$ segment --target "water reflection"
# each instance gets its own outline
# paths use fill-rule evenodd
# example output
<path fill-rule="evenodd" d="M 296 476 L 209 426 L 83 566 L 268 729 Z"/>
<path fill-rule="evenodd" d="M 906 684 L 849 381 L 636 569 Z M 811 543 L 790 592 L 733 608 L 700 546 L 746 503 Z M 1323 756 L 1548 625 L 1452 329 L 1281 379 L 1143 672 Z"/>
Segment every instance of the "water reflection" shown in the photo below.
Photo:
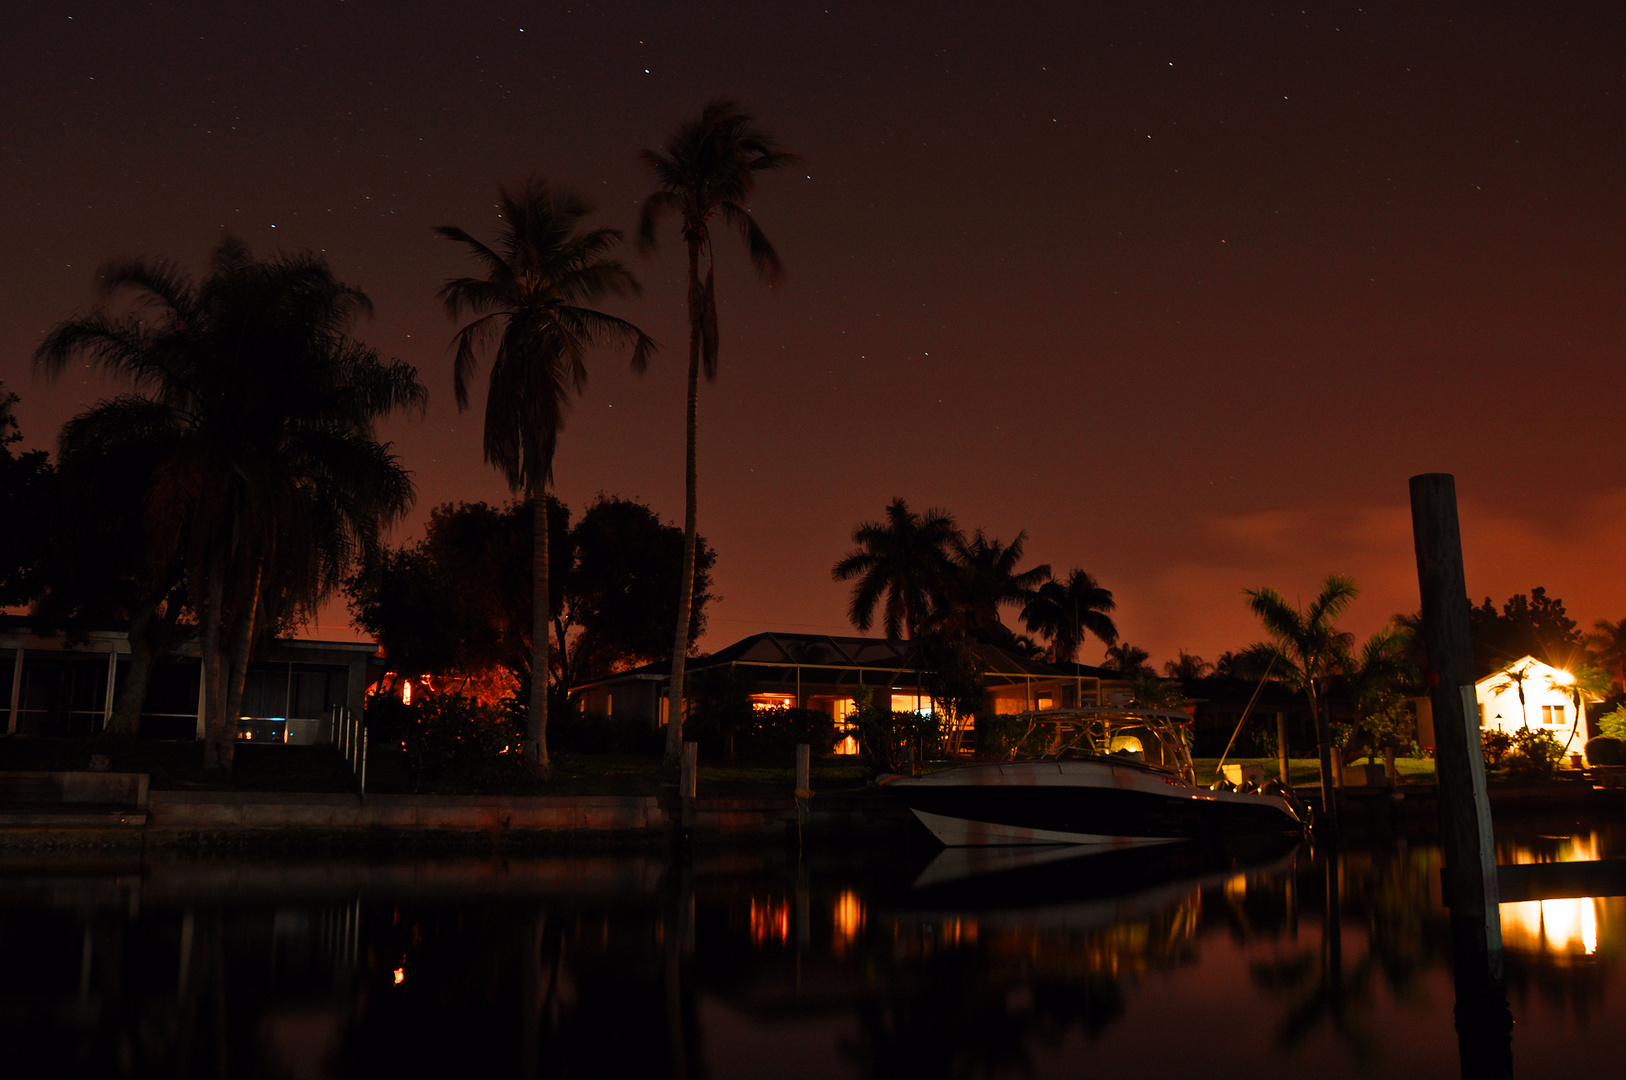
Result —
<path fill-rule="evenodd" d="M 728 853 L 676 865 L 662 855 L 373 865 L 180 862 L 125 866 L 50 865 L 0 867 L 0 1036 L 18 1072 L 115 1076 L 414 1077 L 483 1073 L 526 1076 L 990 1076 L 1004 1073 L 1166 1075 L 1313 1066 L 1319 1072 L 1457 1075 L 1449 930 L 1433 848 L 1399 846 L 1332 857 L 1303 850 L 1156 849 L 1081 860 L 1072 852 L 922 852 Z M 1570 1052 L 1583 1076 L 1584 1029 L 1626 1021 L 1626 990 L 1616 964 L 1626 924 L 1626 898 L 1527 900 L 1502 909 L 1519 1038 L 1544 1046 L 1543 1068 L 1559 1071 Z M 1610 857 L 1621 849 L 1613 832 L 1547 830 L 1503 843 L 1503 862 Z"/>

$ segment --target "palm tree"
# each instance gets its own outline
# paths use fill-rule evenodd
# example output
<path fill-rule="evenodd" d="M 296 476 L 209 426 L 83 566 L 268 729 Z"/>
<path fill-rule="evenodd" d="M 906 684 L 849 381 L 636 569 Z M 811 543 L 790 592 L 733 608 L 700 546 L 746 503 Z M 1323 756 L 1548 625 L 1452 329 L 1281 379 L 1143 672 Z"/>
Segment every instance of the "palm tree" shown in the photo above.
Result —
<path fill-rule="evenodd" d="M 1595 632 L 1587 635 L 1586 642 L 1599 664 L 1607 673 L 1616 692 L 1626 693 L 1626 617 L 1616 622 L 1600 619 L 1594 624 Z"/>
<path fill-rule="evenodd" d="M 1279 681 L 1305 694 L 1317 734 L 1324 811 L 1336 821 L 1337 809 L 1331 784 L 1332 754 L 1330 719 L 1322 704 L 1329 679 L 1346 666 L 1354 636 L 1337 629 L 1336 620 L 1359 593 L 1356 584 L 1346 576 L 1330 574 L 1307 608 L 1293 605 L 1272 588 L 1245 590 L 1250 610 L 1259 617 L 1271 641 L 1254 646 L 1249 651 L 1255 661 L 1274 661 L 1273 673 Z"/>
<path fill-rule="evenodd" d="M 1150 655 L 1147 651 L 1126 642 L 1109 645 L 1105 652 L 1104 668 L 1120 672 L 1126 676 L 1155 676 L 1155 671 L 1148 662 Z"/>
<path fill-rule="evenodd" d="M 920 515 L 910 510 L 901 496 L 888 504 L 883 522 L 862 522 L 852 530 L 854 549 L 832 567 L 832 577 L 839 582 L 857 579 L 849 600 L 849 619 L 860 632 L 870 629 L 877 605 L 883 606 L 884 632 L 888 638 L 915 638 L 931 609 L 931 598 L 940 588 L 950 569 L 949 549 L 961 536 L 950 513 L 942 509 L 929 509 Z"/>
<path fill-rule="evenodd" d="M 1007 545 L 977 529 L 969 539 L 959 536 L 952 539 L 949 571 L 939 587 L 929 625 L 935 632 L 952 636 L 966 636 L 984 643 L 1006 647 L 1015 645 L 1015 635 L 1002 621 L 1001 608 L 1027 606 L 1033 599 L 1038 588 L 1051 577 L 1048 563 L 1024 571 L 1016 569 L 1023 558 L 1027 534 L 1024 529 Z"/>
<path fill-rule="evenodd" d="M 195 285 L 169 262 L 112 263 L 101 272 L 103 296 L 133 293 L 139 308 L 119 316 L 102 309 L 58 324 L 35 353 L 36 367 L 57 375 L 72 356 L 83 355 L 144 391 L 103 404 L 104 419 L 149 424 L 172 441 L 149 480 L 146 517 L 155 566 L 179 559 L 198 618 L 204 663 L 207 767 L 230 769 L 235 738 L 235 715 L 254 642 L 263 626 L 311 612 L 361 554 L 376 547 L 380 527 L 402 516 L 413 500 L 410 478 L 387 447 L 373 438 L 375 420 L 398 407 L 421 407 L 427 395 L 413 368 L 398 361 L 386 362 L 350 335 L 356 319 L 372 311 L 366 295 L 336 280 L 324 261 L 307 253 L 258 262 L 242 243 L 228 237 L 216 248 L 207 277 Z"/>
<path fill-rule="evenodd" d="M 1050 643 L 1050 660 L 1055 663 L 1068 663 L 1073 661 L 1087 631 L 1109 646 L 1117 641 L 1117 629 L 1108 613 L 1116 609 L 1111 591 L 1101 587 L 1097 580 L 1083 569 L 1074 569 L 1065 581 L 1051 580 L 1040 584 L 1033 598 L 1022 608 L 1021 617 L 1028 631 L 1043 635 Z"/>
<path fill-rule="evenodd" d="M 1165 662 L 1164 667 L 1165 677 L 1172 679 L 1201 679 L 1214 672 L 1214 666 L 1196 655 L 1188 653 L 1182 649 L 1177 652 L 1177 659 Z"/>
<path fill-rule="evenodd" d="M 1413 631 L 1404 624 L 1392 623 L 1373 634 L 1351 659 L 1348 673 L 1349 685 L 1355 708 L 1357 726 L 1367 741 L 1369 751 L 1380 745 L 1384 748 L 1386 771 L 1392 784 L 1398 781 L 1394 763 L 1396 743 L 1410 721 L 1406 703 L 1406 690 L 1417 680 L 1417 669 L 1412 665 Z"/>
<path fill-rule="evenodd" d="M 687 386 L 685 548 L 668 696 L 667 764 L 674 767 L 681 751 L 684 665 L 688 649 L 697 524 L 696 463 L 698 380 L 702 368 L 709 382 L 716 378 L 718 333 L 711 223 L 718 215 L 739 231 L 756 273 L 772 287 L 783 277 L 779 255 L 745 206 L 759 172 L 791 165 L 796 156 L 783 152 L 733 101 L 719 99 L 708 102 L 698 120 L 687 122 L 667 141 L 664 152 L 644 151 L 641 157 L 655 175 L 657 190 L 646 199 L 641 209 L 640 244 L 646 250 L 654 249 L 658 218 L 669 212 L 679 213 L 688 261 L 687 310 L 690 334 Z"/>
<path fill-rule="evenodd" d="M 547 488 L 552 481 L 554 456 L 571 395 L 583 390 L 587 377 L 584 359 L 588 349 L 610 343 L 631 344 L 633 370 L 642 372 L 655 344 L 632 323 L 586 306 L 606 296 L 636 293 L 637 279 L 618 261 L 606 257 L 622 237 L 616 229 L 576 230 L 592 207 L 573 192 L 551 189 L 542 178 L 532 177 L 517 197 L 500 189 L 502 227 L 495 250 L 456 226 L 437 227 L 436 234 L 467 246 L 485 276 L 450 278 L 437 293 L 452 320 L 476 316 L 455 334 L 454 387 L 459 410 L 469 407 L 469 387 L 481 350 L 492 352 L 483 435 L 484 458 L 501 472 L 514 492 L 523 491 L 533 507 L 533 602 L 531 636 L 532 657 L 525 748 L 525 759 L 546 778 L 552 775 L 547 746 L 550 605 Z"/>

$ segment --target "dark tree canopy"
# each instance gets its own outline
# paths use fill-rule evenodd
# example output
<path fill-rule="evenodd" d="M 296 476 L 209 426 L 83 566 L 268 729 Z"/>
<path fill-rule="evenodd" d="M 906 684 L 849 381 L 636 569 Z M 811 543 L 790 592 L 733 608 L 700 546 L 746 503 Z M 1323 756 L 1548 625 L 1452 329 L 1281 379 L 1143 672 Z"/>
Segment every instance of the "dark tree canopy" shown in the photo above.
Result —
<path fill-rule="evenodd" d="M 1527 654 L 1560 667 L 1570 666 L 1583 648 L 1583 639 L 1576 622 L 1568 617 L 1562 599 L 1548 596 L 1544 587 L 1537 586 L 1528 594 L 1515 594 L 1504 603 L 1499 612 L 1488 596 L 1482 605 L 1470 609 L 1470 620 L 1478 674 L 1486 674 Z"/>
<path fill-rule="evenodd" d="M 570 636 L 569 682 L 576 685 L 619 669 L 669 656 L 672 624 L 677 617 L 679 576 L 683 562 L 683 531 L 662 521 L 652 509 L 636 501 L 601 495 L 570 531 L 571 563 L 564 592 L 566 618 L 577 633 Z M 704 633 L 716 553 L 698 538 L 688 640 L 695 641 Z"/>
<path fill-rule="evenodd" d="M 13 411 L 20 398 L 0 386 L 0 520 L 8 524 L 0 533 L 0 606 L 9 607 L 28 603 L 41 591 L 40 564 L 49 548 L 45 530 L 37 528 L 17 528 L 17 523 L 40 522 L 53 497 L 55 475 L 46 452 L 37 450 L 13 454 L 12 447 L 22 439 Z"/>
<path fill-rule="evenodd" d="M 531 669 L 532 505 L 527 500 L 496 508 L 484 503 L 445 504 L 433 510 L 424 539 L 390 551 L 347 585 L 357 623 L 385 644 L 391 667 L 405 674 L 463 672 L 502 668 L 527 684 Z M 552 625 L 551 680 L 556 692 L 616 670 L 666 656 L 676 605 L 683 544 L 682 530 L 662 522 L 652 509 L 636 501 L 601 496 L 572 527 L 568 507 L 549 496 L 550 621 Z M 703 632 L 716 554 L 700 541 L 691 623 L 696 637 Z"/>

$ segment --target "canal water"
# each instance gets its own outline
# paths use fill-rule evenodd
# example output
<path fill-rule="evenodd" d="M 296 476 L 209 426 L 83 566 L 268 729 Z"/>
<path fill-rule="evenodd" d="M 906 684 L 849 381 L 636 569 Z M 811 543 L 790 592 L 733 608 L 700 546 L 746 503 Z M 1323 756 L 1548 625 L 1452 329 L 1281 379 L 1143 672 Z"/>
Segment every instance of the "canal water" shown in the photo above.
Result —
<path fill-rule="evenodd" d="M 325 1077 L 988 1077 L 1459 1076 L 1449 922 L 1440 900 L 1437 850 L 1398 842 L 1334 855 L 1309 849 L 1165 850 L 1094 858 L 907 848 L 699 852 L 684 865 L 661 853 L 407 862 L 56 859 L 0 862 L 0 1044 L 5 1076 Z M 1576 1078 L 1620 1075 L 1626 1062 L 1626 898 L 1606 897 L 1503 905 L 1514 1075 Z M 1502 863 L 1626 856 L 1626 829 L 1537 822 L 1499 841 Z"/>

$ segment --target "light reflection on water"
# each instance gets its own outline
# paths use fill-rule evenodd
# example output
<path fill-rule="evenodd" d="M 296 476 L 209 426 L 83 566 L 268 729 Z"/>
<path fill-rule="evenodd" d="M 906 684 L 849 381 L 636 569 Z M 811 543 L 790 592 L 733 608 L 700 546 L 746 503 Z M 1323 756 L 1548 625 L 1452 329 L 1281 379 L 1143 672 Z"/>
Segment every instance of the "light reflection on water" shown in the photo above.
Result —
<path fill-rule="evenodd" d="M 1448 934 L 1433 848 L 1400 845 L 1328 859 L 1305 850 L 1129 852 L 1098 859 L 920 852 L 729 853 L 677 866 L 661 854 L 403 864 L 207 862 L 0 867 L 0 1037 L 15 1068 L 62 1075 L 333 1076 L 734 1076 L 1253 1075 L 1274 1067 L 1331 1075 L 1457 1076 Z M 1617 960 L 1626 942 L 1626 898 L 1593 898 L 1502 905 L 1519 1075 L 1590 1076 L 1589 1040 L 1626 1022 L 1626 986 Z M 1504 863 L 1614 858 L 1623 847 L 1608 829 L 1502 841 Z"/>
<path fill-rule="evenodd" d="M 1618 949 L 1626 932 L 1626 897 L 1575 897 L 1511 902 L 1500 905 L 1504 946 L 1510 953 L 1535 955 L 1557 963 L 1596 955 L 1605 942 Z M 1538 836 L 1525 842 L 1512 841 L 1499 844 L 1499 862 L 1520 865 L 1591 861 L 1605 858 L 1606 839 L 1603 833 L 1593 830 L 1574 834 Z"/>

